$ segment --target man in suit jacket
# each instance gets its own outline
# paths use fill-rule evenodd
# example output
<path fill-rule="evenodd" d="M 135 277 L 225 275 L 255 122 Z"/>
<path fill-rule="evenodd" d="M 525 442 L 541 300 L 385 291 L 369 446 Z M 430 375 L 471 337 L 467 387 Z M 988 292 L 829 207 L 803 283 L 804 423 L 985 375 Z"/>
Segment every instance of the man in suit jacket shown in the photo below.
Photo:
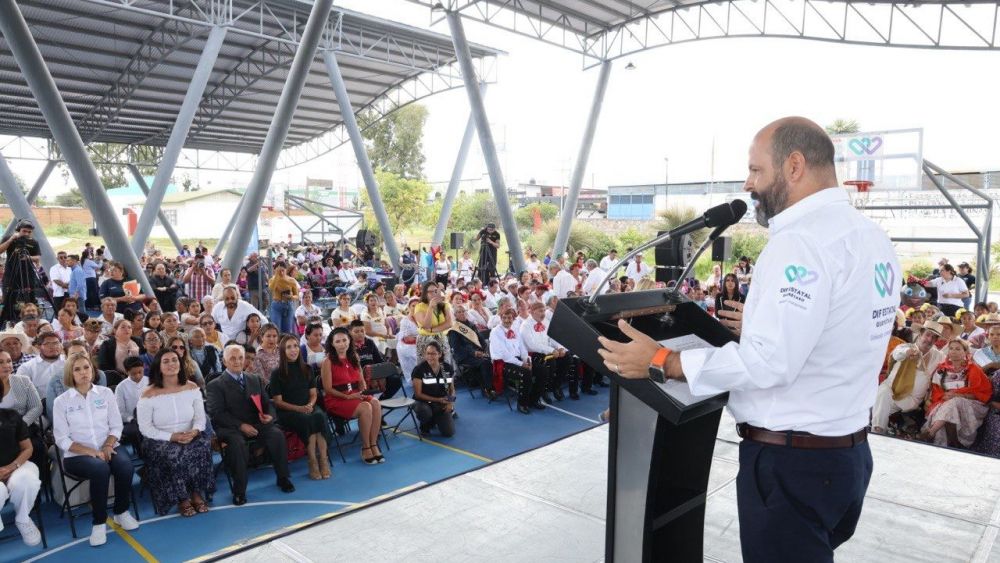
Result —
<path fill-rule="evenodd" d="M 277 478 L 277 484 L 283 492 L 292 493 L 295 489 L 289 478 L 286 442 L 283 432 L 275 426 L 268 395 L 263 382 L 259 376 L 243 372 L 244 351 L 242 346 L 233 344 L 226 347 L 224 353 L 225 372 L 207 386 L 207 407 L 216 433 L 221 441 L 226 444 L 226 454 L 227 468 L 233 480 L 233 503 L 238 506 L 246 503 L 247 467 L 250 455 L 246 440 L 252 438 L 266 449 L 271 459 Z M 260 409 L 253 399 L 253 395 L 259 395 Z"/>

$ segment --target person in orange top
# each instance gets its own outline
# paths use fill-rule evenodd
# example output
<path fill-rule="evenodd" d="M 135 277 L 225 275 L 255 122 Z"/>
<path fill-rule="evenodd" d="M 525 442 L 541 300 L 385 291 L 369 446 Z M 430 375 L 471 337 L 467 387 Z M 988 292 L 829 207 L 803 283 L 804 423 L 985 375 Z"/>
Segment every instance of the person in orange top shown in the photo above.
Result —
<path fill-rule="evenodd" d="M 940 364 L 931 380 L 931 392 L 926 422 L 919 437 L 928 442 L 955 447 L 969 447 L 974 442 L 979 428 L 988 410 L 987 404 L 992 395 L 992 385 L 980 367 L 972 361 L 968 342 L 955 338 L 948 343 L 946 361 Z"/>

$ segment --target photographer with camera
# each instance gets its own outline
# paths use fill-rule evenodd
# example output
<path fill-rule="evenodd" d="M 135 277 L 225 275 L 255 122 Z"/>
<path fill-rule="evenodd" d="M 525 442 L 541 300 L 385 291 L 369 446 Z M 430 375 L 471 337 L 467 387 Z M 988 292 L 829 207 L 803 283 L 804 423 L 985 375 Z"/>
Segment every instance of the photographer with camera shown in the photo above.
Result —
<path fill-rule="evenodd" d="M 476 276 L 485 284 L 488 284 L 490 279 L 497 277 L 497 255 L 499 247 L 500 235 L 497 231 L 494 223 L 489 223 L 475 236 L 481 243 L 479 259 L 476 272 Z"/>
<path fill-rule="evenodd" d="M 196 253 L 191 266 L 184 275 L 183 282 L 188 288 L 187 295 L 193 299 L 200 302 L 206 295 L 210 296 L 215 282 L 214 274 L 212 270 L 206 267 L 205 259 L 201 253 Z"/>

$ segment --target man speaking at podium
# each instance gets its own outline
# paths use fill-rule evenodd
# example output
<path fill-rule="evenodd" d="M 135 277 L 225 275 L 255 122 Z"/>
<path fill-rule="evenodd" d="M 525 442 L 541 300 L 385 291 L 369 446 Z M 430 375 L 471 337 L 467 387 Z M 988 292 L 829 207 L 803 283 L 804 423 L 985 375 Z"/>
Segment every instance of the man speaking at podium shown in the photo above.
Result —
<path fill-rule="evenodd" d="M 620 320 L 619 327 L 632 342 L 621 343 L 601 338 L 606 367 L 628 378 L 659 377 L 687 380 L 693 393 L 706 396 L 730 391 L 729 404 L 741 436 L 737 490 L 743 560 L 748 562 L 833 561 L 833 551 L 854 534 L 873 467 L 865 430 L 876 393 L 878 376 L 898 305 L 901 270 L 891 242 L 883 230 L 851 206 L 846 192 L 837 185 L 832 142 L 822 128 L 805 118 L 787 117 L 768 125 L 755 136 L 749 152 L 749 172 L 745 186 L 756 206 L 757 221 L 769 229 L 769 241 L 760 256 L 743 314 L 740 343 L 674 353 Z"/>

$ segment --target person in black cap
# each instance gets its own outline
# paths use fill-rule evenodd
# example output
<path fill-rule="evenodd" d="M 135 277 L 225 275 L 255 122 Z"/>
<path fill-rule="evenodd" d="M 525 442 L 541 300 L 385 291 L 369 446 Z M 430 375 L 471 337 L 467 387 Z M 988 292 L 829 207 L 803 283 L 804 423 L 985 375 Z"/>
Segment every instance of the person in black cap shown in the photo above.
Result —
<path fill-rule="evenodd" d="M 478 266 L 477 265 L 476 276 L 486 285 L 491 278 L 497 277 L 497 254 L 499 247 L 500 234 L 496 230 L 495 224 L 490 222 L 476 235 L 481 244 Z"/>
<path fill-rule="evenodd" d="M 3 309 L 0 313 L 0 327 L 19 322 L 21 303 L 37 303 L 37 297 L 46 297 L 44 286 L 39 279 L 31 258 L 40 255 L 39 243 L 32 236 L 34 227 L 30 222 L 22 220 L 18 223 L 14 233 L 0 242 L 0 253 L 7 252 L 6 265 L 3 277 L 3 285 L 5 292 L 3 302 Z"/>

